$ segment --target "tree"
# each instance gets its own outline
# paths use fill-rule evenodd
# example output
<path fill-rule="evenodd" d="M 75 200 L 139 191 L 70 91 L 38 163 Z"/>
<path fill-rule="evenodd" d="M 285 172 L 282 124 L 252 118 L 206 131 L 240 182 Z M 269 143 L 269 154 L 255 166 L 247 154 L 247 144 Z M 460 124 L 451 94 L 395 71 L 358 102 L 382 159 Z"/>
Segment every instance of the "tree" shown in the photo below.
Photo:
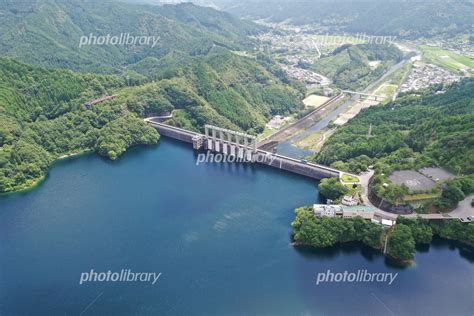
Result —
<path fill-rule="evenodd" d="M 400 217 L 398 220 L 398 224 L 403 224 L 409 226 L 416 244 L 428 244 L 432 242 L 433 231 L 428 220 L 423 219 L 419 217 L 415 219 L 411 219 Z"/>
<path fill-rule="evenodd" d="M 322 179 L 318 187 L 320 192 L 320 193 L 328 199 L 335 200 L 337 200 L 341 198 L 350 191 L 349 190 L 349 189 L 342 184 L 339 180 L 338 178 L 330 178 L 328 179 Z"/>
<path fill-rule="evenodd" d="M 402 224 L 397 224 L 390 233 L 388 237 L 388 252 L 392 257 L 403 260 L 412 260 L 416 251 L 415 246 L 415 241 L 413 237 L 412 232 L 409 226 Z"/>

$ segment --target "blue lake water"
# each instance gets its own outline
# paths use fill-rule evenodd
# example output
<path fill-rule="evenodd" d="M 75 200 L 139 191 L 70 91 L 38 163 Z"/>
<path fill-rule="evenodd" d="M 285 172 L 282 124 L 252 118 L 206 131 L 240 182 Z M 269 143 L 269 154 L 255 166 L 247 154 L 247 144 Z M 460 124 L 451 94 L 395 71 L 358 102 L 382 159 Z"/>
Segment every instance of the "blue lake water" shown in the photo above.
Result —
<path fill-rule="evenodd" d="M 377 252 L 356 244 L 351 244 L 324 250 L 297 250 L 290 245 L 291 223 L 294 217 L 294 208 L 314 203 L 319 199 L 316 183 L 305 178 L 263 167 L 226 164 L 195 165 L 195 155 L 188 145 L 162 139 L 160 146 L 133 149 L 115 163 L 92 155 L 73 158 L 55 164 L 45 182 L 31 192 L 0 196 L 0 315 L 213 315 L 338 315 L 351 314 L 394 315 L 472 315 L 474 308 L 474 260 L 472 252 L 454 244 L 439 240 L 416 254 L 416 267 L 398 269 Z M 331 283 L 316 285 L 316 275 L 329 269 L 334 272 L 365 270 L 372 272 L 400 273 L 392 285 L 376 283 Z M 162 276 L 155 285 L 137 282 L 79 283 L 81 273 L 92 270 L 101 271 L 131 269 L 135 272 L 161 272 Z"/>

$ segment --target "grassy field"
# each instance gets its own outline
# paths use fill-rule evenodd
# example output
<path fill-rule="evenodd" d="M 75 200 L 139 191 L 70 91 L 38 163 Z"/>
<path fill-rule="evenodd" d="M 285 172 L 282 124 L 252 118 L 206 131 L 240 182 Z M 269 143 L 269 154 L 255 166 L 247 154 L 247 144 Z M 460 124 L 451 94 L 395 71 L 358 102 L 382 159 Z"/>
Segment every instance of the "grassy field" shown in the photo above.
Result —
<path fill-rule="evenodd" d="M 434 199 L 438 198 L 442 195 L 439 193 L 424 193 L 420 194 L 408 195 L 404 196 L 403 200 L 407 202 L 418 201 Z"/>
<path fill-rule="evenodd" d="M 325 142 L 335 131 L 335 129 L 327 129 L 311 134 L 296 142 L 294 145 L 298 147 L 306 150 L 310 150 L 316 152 L 320 151 Z"/>
<path fill-rule="evenodd" d="M 449 70 L 453 71 L 458 72 L 462 69 L 470 70 L 474 69 L 474 59 L 470 58 L 469 57 L 451 52 L 438 47 L 434 47 L 423 45 L 422 44 L 419 48 L 424 52 L 424 57 L 428 62 L 432 63 Z"/>
<path fill-rule="evenodd" d="M 330 99 L 329 97 L 322 96 L 312 94 L 314 95 L 310 95 L 303 100 L 303 104 L 304 103 L 306 108 L 309 107 L 319 107 Z"/>
<path fill-rule="evenodd" d="M 394 84 L 384 83 L 376 89 L 374 93 L 372 94 L 379 95 L 385 95 L 385 96 L 387 99 L 392 97 L 396 90 L 397 90 L 398 86 Z"/>
<path fill-rule="evenodd" d="M 341 176 L 341 180 L 344 182 L 355 182 L 355 183 L 359 182 L 359 179 L 357 177 L 346 174 L 344 174 Z"/>
<path fill-rule="evenodd" d="M 362 186 L 359 184 L 357 184 L 354 188 L 354 185 L 352 184 L 345 184 L 344 186 L 348 188 L 349 190 L 349 191 L 348 195 L 352 195 L 357 192 L 362 192 Z"/>

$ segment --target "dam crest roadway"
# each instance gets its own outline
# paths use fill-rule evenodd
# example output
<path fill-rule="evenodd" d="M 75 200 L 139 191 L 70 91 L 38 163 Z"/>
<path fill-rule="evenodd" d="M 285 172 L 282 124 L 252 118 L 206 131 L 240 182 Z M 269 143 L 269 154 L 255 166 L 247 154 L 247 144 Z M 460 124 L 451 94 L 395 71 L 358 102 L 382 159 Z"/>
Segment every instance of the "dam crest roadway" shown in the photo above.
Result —
<path fill-rule="evenodd" d="M 258 148 L 256 137 L 243 133 L 210 125 L 205 125 L 205 134 L 201 134 L 155 121 L 153 118 L 145 119 L 148 124 L 156 129 L 161 135 L 192 144 L 194 150 L 206 150 L 220 153 L 253 162 L 262 164 L 318 180 L 334 177 L 340 177 L 342 172 L 338 170 L 322 165 L 311 163 L 304 160 L 300 160 L 266 151 Z"/>

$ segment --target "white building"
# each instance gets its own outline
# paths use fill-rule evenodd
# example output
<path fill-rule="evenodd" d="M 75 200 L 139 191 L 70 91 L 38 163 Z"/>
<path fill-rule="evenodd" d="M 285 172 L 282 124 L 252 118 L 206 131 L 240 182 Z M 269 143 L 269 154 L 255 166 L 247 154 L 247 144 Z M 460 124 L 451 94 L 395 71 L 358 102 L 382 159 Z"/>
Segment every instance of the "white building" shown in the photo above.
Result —
<path fill-rule="evenodd" d="M 348 195 L 344 196 L 342 200 L 342 204 L 346 206 L 354 206 L 358 205 L 358 201 L 351 196 L 346 196 Z"/>

